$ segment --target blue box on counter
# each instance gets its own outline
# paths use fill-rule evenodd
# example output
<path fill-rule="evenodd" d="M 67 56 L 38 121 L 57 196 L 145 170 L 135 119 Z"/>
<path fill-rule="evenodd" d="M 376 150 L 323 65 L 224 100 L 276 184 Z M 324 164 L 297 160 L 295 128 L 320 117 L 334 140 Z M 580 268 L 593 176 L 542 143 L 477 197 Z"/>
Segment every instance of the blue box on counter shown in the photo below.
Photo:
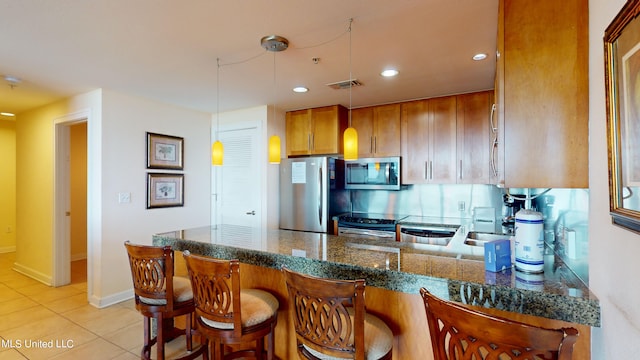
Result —
<path fill-rule="evenodd" d="M 498 272 L 512 267 L 511 258 L 511 243 L 509 239 L 502 239 L 500 240 L 489 241 L 484 244 L 484 252 L 485 270 L 493 272 Z"/>

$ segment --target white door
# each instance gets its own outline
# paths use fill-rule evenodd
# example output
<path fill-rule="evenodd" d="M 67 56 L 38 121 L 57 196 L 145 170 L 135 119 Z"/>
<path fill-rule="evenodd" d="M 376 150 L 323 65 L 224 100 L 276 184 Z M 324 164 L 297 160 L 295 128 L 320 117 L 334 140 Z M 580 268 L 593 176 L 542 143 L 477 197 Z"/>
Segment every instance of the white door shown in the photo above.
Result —
<path fill-rule="evenodd" d="M 223 243 L 238 244 L 257 249 L 261 248 L 262 244 L 261 232 L 262 224 L 261 203 L 262 195 L 260 190 L 262 185 L 261 167 L 259 161 L 258 147 L 260 142 L 258 127 L 243 127 L 243 128 L 223 130 L 219 131 L 219 139 L 224 145 L 224 155 L 223 166 L 214 168 L 215 189 L 217 194 L 214 198 L 216 206 L 214 214 L 215 223 L 225 225 L 220 227 L 217 236 L 219 242 Z"/>

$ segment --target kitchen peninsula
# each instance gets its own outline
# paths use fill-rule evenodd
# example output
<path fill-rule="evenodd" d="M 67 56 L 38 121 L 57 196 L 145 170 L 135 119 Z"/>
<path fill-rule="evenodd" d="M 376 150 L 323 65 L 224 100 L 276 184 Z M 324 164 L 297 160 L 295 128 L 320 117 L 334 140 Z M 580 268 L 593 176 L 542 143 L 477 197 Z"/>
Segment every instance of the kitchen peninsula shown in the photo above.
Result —
<path fill-rule="evenodd" d="M 294 270 L 316 276 L 341 279 L 365 278 L 367 282 L 366 297 L 367 309 L 381 316 L 395 332 L 394 359 L 432 358 L 424 309 L 419 293 L 419 287 L 425 287 L 437 296 L 470 305 L 483 307 L 483 311 L 542 326 L 552 327 L 571 326 L 578 328 L 581 334 L 576 347 L 577 358 L 588 359 L 590 350 L 590 326 L 600 326 L 600 312 L 598 300 L 571 270 L 558 258 L 551 253 L 545 256 L 545 272 L 541 275 L 526 275 L 510 270 L 497 273 L 485 272 L 482 252 L 472 250 L 464 252 L 453 246 L 448 253 L 418 244 L 368 240 L 324 234 L 281 230 L 255 230 L 260 234 L 254 242 L 251 236 L 238 236 L 254 229 L 241 229 L 237 226 L 223 225 L 216 227 L 205 227 L 158 234 L 153 236 L 153 245 L 170 245 L 177 251 L 189 250 L 194 253 L 225 259 L 235 258 L 241 260 L 243 285 L 266 288 L 274 292 L 282 302 L 276 339 L 277 355 L 281 358 L 293 358 L 295 336 L 289 333 L 286 289 L 279 270 L 283 264 Z M 465 226 L 461 226 L 451 243 L 466 237 Z"/>

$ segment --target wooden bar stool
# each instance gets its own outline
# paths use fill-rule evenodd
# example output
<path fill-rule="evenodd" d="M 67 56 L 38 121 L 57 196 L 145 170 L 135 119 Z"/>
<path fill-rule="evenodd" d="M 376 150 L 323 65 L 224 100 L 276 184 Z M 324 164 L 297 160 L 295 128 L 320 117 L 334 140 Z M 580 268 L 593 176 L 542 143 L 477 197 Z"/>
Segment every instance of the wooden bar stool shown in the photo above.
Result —
<path fill-rule="evenodd" d="M 144 344 L 141 354 L 141 359 L 151 359 L 150 353 L 152 345 L 157 344 L 157 359 L 164 359 L 164 351 L 165 343 L 179 336 L 184 334 L 186 338 L 186 348 L 190 353 L 180 358 L 184 360 L 193 359 L 201 355 L 204 359 L 208 359 L 207 345 L 201 346 L 193 353 L 192 336 L 194 332 L 192 328 L 192 316 L 195 310 L 191 285 L 187 278 L 179 277 L 174 277 L 174 253 L 170 246 L 160 247 L 131 244 L 128 240 L 124 244 L 128 254 L 134 289 L 135 304 L 136 308 L 144 317 Z M 169 329 L 165 329 L 167 321 L 183 314 L 187 320 L 185 329 L 174 328 L 172 321 Z M 157 326 L 157 335 L 151 338 L 151 318 L 155 318 Z"/>
<path fill-rule="evenodd" d="M 331 359 L 342 358 L 359 360 L 388 359 L 392 358 L 393 333 L 383 321 L 374 315 L 366 313 L 364 297 L 365 287 L 365 280 L 333 280 L 314 277 L 294 272 L 282 266 L 289 296 L 289 307 L 296 335 L 298 355 L 306 359 Z"/>
<path fill-rule="evenodd" d="M 238 260 L 221 260 L 208 257 L 194 255 L 185 250 L 184 256 L 192 285 L 196 309 L 195 313 L 198 332 L 207 337 L 212 344 L 212 359 L 232 359 L 249 357 L 257 359 L 273 359 L 275 342 L 274 335 L 277 322 L 278 300 L 269 292 L 257 289 L 241 289 L 240 282 L 240 269 Z M 231 352 L 225 354 L 225 346 L 246 344 L 255 341 L 255 347 L 248 349 L 238 349 L 236 345 Z M 267 338 L 266 353 L 265 350 L 265 338 Z"/>
<path fill-rule="evenodd" d="M 435 360 L 453 360 L 514 359 L 568 360 L 572 358 L 573 348 L 579 334 L 577 329 L 573 328 L 551 329 L 543 328 L 517 322 L 499 317 L 488 315 L 436 297 L 423 288 L 419 290 L 423 298 Z"/>

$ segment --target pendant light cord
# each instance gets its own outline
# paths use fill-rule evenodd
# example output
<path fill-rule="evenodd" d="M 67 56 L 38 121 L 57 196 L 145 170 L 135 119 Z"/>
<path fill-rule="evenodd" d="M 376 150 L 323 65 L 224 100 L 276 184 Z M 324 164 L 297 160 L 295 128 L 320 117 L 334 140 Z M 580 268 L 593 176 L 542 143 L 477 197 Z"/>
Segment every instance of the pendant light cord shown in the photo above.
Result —
<path fill-rule="evenodd" d="M 221 59 L 217 58 L 217 64 L 216 85 L 216 134 L 215 138 L 216 142 L 218 140 L 219 126 L 219 100 L 220 96 L 219 91 L 220 65 L 220 60 Z"/>
<path fill-rule="evenodd" d="M 275 107 L 277 95 L 276 97 L 276 88 L 277 90 L 276 83 L 276 52 L 273 52 L 273 94 L 274 98 L 273 100 L 272 109 L 273 121 L 275 121 L 276 117 L 276 109 Z"/>
<path fill-rule="evenodd" d="M 352 73 L 352 26 L 353 18 L 349 18 L 349 26 L 348 30 L 349 34 L 349 127 L 353 126 L 352 125 L 352 120 L 351 122 L 352 114 L 352 82 L 353 84 L 352 78 L 353 80 Z"/>

